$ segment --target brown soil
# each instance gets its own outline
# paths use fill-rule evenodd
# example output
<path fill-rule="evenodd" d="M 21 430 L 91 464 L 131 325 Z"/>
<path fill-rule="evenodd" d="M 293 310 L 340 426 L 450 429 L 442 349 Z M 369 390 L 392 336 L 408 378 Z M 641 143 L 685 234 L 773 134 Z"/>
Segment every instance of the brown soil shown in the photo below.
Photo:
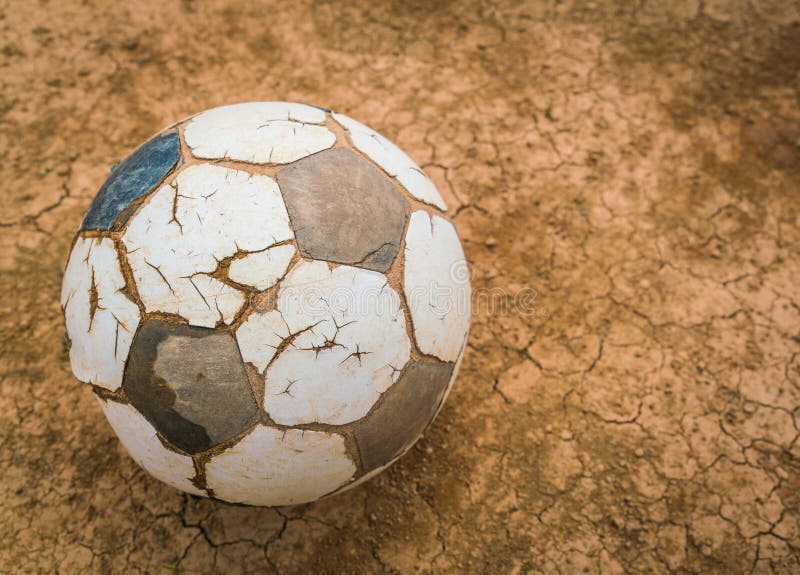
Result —
<path fill-rule="evenodd" d="M 0 573 L 665 573 L 797 573 L 800 569 L 800 216 L 800 4 L 787 0 L 475 2 L 247 2 L 6 0 L 0 9 L 0 144 L 3 150 L 0 228 Z M 449 202 L 474 270 L 475 289 L 528 297 L 525 314 L 500 297 L 478 300 L 469 347 L 454 393 L 423 441 L 387 473 L 349 492 L 315 504 L 280 510 L 239 508 L 184 496 L 148 477 L 124 454 L 92 397 L 69 373 L 58 295 L 68 249 L 83 212 L 112 164 L 157 130 L 189 114 L 224 103 L 261 99 L 294 100 L 329 106 L 361 120 L 398 142 L 431 174 Z"/>

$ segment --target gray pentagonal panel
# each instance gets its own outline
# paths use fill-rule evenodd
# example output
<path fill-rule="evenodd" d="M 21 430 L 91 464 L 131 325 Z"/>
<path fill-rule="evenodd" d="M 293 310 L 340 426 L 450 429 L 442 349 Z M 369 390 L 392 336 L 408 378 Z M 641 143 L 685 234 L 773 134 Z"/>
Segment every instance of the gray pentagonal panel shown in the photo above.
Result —
<path fill-rule="evenodd" d="M 346 148 L 333 148 L 312 155 L 278 171 L 277 178 L 296 236 L 301 253 L 304 257 L 351 265 L 382 272 L 390 268 L 399 251 L 408 211 L 407 203 L 386 176 L 361 157 Z"/>
<path fill-rule="evenodd" d="M 133 341 L 127 363 L 122 387 L 131 402 L 171 444 L 189 453 L 203 451 L 231 438 L 258 422 L 259 413 L 236 342 L 229 332 L 148 319 L 141 325 Z"/>
<path fill-rule="evenodd" d="M 433 360 L 419 361 L 412 360 L 406 368 L 400 378 L 384 394 L 379 404 L 362 420 L 357 423 L 354 429 L 354 433 L 365 472 L 383 466 L 399 454 L 419 437 L 434 416 L 452 375 L 453 364 Z"/>

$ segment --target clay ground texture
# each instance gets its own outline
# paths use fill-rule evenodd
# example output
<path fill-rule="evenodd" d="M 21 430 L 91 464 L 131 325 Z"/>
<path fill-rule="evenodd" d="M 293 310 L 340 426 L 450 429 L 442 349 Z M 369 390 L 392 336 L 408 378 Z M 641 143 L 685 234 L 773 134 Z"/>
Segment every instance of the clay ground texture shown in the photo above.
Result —
<path fill-rule="evenodd" d="M 800 567 L 799 329 L 800 237 L 798 233 L 800 9 L 795 1 L 597 2 L 548 3 L 366 3 L 140 2 L 133 6 L 66 2 L 6 2 L 2 4 L 0 132 L 5 187 L 0 202 L 0 569 L 4 572 L 133 573 L 796 573 Z M 240 508 L 181 494 L 149 477 L 125 454 L 91 395 L 70 373 L 59 295 L 64 263 L 79 220 L 113 164 L 166 124 L 215 105 L 252 100 L 304 101 L 324 105 L 363 121 L 396 142 L 431 176 L 444 196 L 473 267 L 472 289 L 531 294 L 525 313 L 477 304 L 460 376 L 442 412 L 421 442 L 385 475 L 317 504 L 278 510 Z"/>

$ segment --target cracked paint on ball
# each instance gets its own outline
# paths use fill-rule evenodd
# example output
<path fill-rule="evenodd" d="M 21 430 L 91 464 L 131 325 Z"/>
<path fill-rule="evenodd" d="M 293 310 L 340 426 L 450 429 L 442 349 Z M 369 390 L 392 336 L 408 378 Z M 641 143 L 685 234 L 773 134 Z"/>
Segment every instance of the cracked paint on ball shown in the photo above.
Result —
<path fill-rule="evenodd" d="M 73 247 L 62 284 L 61 303 L 65 314 L 67 333 L 71 343 L 70 360 L 73 372 L 79 380 L 113 391 L 121 385 L 124 367 L 129 348 L 140 319 L 140 310 L 123 292 L 125 285 L 113 240 L 106 238 L 87 238 L 79 237 Z"/>
<path fill-rule="evenodd" d="M 294 238 L 286 210 L 275 180 L 266 176 L 208 164 L 198 164 L 180 172 L 173 183 L 163 185 L 129 223 L 123 238 L 129 260 L 143 303 L 148 311 L 172 313 L 185 318 L 190 324 L 205 327 L 213 327 L 220 322 L 229 325 L 244 302 L 244 296 L 238 289 L 213 275 L 221 261 L 241 251 L 254 252 L 266 249 L 276 243 Z"/>
<path fill-rule="evenodd" d="M 260 290 L 266 290 L 273 286 L 285 275 L 289 265 L 296 251 L 292 244 L 281 244 L 256 252 L 248 252 L 242 257 L 231 262 L 228 272 L 228 277 L 238 283 L 252 286 Z"/>
<path fill-rule="evenodd" d="M 446 399 L 463 355 L 469 321 L 469 291 L 459 239 L 433 183 L 405 153 L 368 127 L 324 108 L 279 102 L 261 102 L 216 108 L 187 119 L 139 149 L 115 172 L 127 173 L 130 190 L 110 179 L 87 214 L 107 213 L 109 227 L 79 231 L 65 274 L 62 296 L 74 373 L 93 388 L 111 425 L 132 457 L 155 477 L 179 489 L 232 502 L 266 506 L 300 504 L 352 488 L 387 468 L 419 439 Z M 179 156 L 171 163 L 162 159 L 174 139 Z"/>
<path fill-rule="evenodd" d="M 315 423 L 342 425 L 363 417 L 386 389 L 390 387 L 410 357 L 410 344 L 398 294 L 390 287 L 382 274 L 348 266 L 337 266 L 331 270 L 326 263 L 301 261 L 289 273 L 282 283 L 276 310 L 263 314 L 252 314 L 236 333 L 245 361 L 250 361 L 265 373 L 264 409 L 275 422 L 284 425 Z"/>
<path fill-rule="evenodd" d="M 257 102 L 220 107 L 201 113 L 190 121 L 184 132 L 184 137 L 194 156 L 205 159 L 228 159 L 258 164 L 286 164 L 328 148 L 335 143 L 335 135 L 322 124 L 327 116 L 324 111 L 312 106 L 280 102 Z"/>
<path fill-rule="evenodd" d="M 351 480 L 356 471 L 356 466 L 346 451 L 344 437 L 334 433 L 295 429 L 281 430 L 259 425 L 250 434 L 237 444 L 211 460 L 206 466 L 207 485 L 217 497 L 233 502 L 265 506 L 293 505 L 312 501 L 334 491 Z"/>
<path fill-rule="evenodd" d="M 414 336 L 421 351 L 449 362 L 456 361 L 468 333 L 470 308 L 470 289 L 465 257 L 456 230 L 452 224 L 438 215 L 432 217 L 423 210 L 412 213 L 406 238 L 404 278 L 404 289 L 414 326 Z"/>

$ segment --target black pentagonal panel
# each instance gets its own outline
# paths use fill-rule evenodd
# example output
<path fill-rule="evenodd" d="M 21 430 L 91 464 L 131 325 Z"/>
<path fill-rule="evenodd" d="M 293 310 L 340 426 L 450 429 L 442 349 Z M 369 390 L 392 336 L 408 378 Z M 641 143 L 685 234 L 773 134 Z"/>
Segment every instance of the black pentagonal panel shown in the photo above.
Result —
<path fill-rule="evenodd" d="M 385 273 L 394 261 L 400 248 L 408 210 L 405 200 L 387 177 L 367 161 L 348 149 L 334 148 L 317 153 L 293 163 L 278 172 L 277 179 L 293 226 L 300 251 L 305 257 L 351 265 Z"/>
<path fill-rule="evenodd" d="M 132 403 L 171 444 L 189 453 L 196 453 L 210 448 L 235 436 L 259 421 L 259 413 L 236 342 L 229 332 L 174 323 L 149 318 L 141 325 L 134 338 L 126 366 L 122 388 Z"/>
<path fill-rule="evenodd" d="M 397 456 L 417 439 L 433 418 L 447 388 L 454 368 L 453 364 L 432 360 L 418 361 L 412 360 L 404 370 L 400 377 L 383 395 L 380 401 L 365 418 L 355 424 L 354 433 L 365 472 L 383 466 Z"/>

